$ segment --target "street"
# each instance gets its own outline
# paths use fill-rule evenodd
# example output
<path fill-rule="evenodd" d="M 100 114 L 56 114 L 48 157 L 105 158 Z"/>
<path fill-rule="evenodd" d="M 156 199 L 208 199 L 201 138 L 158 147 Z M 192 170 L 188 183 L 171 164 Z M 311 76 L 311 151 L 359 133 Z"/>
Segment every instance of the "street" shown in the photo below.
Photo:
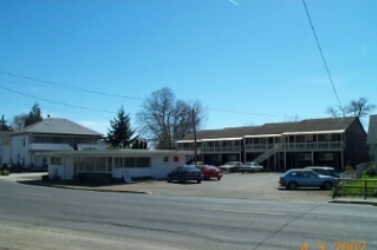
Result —
<path fill-rule="evenodd" d="M 207 249 L 239 249 L 300 250 L 307 246 L 311 249 L 319 249 L 318 242 L 326 243 L 326 249 L 342 249 L 337 247 L 345 241 L 355 243 L 355 247 L 343 249 L 377 249 L 377 241 L 374 233 L 377 221 L 376 206 L 370 206 L 329 204 L 322 202 L 304 202 L 265 200 L 252 200 L 221 198 L 183 197 L 96 192 L 67 190 L 25 185 L 0 180 L 0 249 Z M 364 241 L 367 247 L 361 248 Z"/>

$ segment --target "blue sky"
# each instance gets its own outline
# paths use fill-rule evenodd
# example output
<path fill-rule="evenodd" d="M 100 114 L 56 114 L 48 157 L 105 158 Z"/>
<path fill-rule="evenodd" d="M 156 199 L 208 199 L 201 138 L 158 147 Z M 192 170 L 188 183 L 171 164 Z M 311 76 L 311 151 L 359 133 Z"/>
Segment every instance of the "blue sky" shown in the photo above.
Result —
<path fill-rule="evenodd" d="M 203 127 L 207 129 L 251 125 L 260 125 L 267 122 L 280 122 L 296 119 L 321 118 L 330 116 L 325 113 L 326 107 L 339 105 L 328 78 L 301 0 L 236 0 L 232 3 L 228 0 L 101 0 L 13 1 L 0 0 L 0 107 L 0 115 L 4 114 L 9 123 L 15 115 L 29 112 L 34 102 L 38 102 L 44 116 L 67 118 L 105 134 L 121 104 L 131 116 L 131 122 L 136 129 L 135 117 L 144 99 L 153 92 L 169 86 L 180 100 L 200 100 L 207 109 L 208 118 Z M 377 53 L 377 1 L 359 0 L 306 0 L 310 14 L 342 105 L 363 96 L 376 105 Z M 124 96 L 124 98 L 87 92 L 76 88 Z M 44 80 L 36 81 L 5 74 L 3 72 Z M 61 85 L 77 87 L 72 89 Z"/>

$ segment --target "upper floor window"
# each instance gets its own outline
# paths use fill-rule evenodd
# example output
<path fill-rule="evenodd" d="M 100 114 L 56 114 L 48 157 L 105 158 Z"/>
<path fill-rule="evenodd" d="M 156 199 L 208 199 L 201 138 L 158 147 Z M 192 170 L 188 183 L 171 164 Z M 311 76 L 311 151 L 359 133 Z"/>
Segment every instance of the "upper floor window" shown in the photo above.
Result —
<path fill-rule="evenodd" d="M 305 142 L 305 136 L 303 135 L 300 135 L 296 136 L 296 142 Z"/>
<path fill-rule="evenodd" d="M 318 141 L 330 141 L 330 134 L 319 134 L 318 137 Z"/>

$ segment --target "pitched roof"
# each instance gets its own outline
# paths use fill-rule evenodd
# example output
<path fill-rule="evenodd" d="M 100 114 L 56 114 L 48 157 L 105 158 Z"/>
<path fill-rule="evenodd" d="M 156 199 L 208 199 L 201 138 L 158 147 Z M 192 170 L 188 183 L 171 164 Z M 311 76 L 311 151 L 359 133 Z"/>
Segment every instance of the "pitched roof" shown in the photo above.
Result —
<path fill-rule="evenodd" d="M 369 122 L 368 130 L 367 143 L 369 145 L 373 144 L 377 144 L 377 115 L 370 115 Z"/>
<path fill-rule="evenodd" d="M 237 127 L 220 129 L 197 131 L 197 140 L 226 139 L 240 139 L 244 137 L 277 136 L 283 134 L 315 133 L 337 132 L 344 132 L 351 124 L 353 122 L 359 118 L 356 117 L 347 117 L 343 118 L 332 118 L 310 119 L 294 122 L 273 123 L 269 123 L 259 126 Z M 192 134 L 177 142 L 189 142 L 194 140 L 194 136 Z"/>
<path fill-rule="evenodd" d="M 93 130 L 66 119 L 54 118 L 46 118 L 46 119 L 26 127 L 19 131 L 10 134 L 13 135 L 29 133 L 50 134 L 80 135 L 102 137 L 104 135 Z"/>

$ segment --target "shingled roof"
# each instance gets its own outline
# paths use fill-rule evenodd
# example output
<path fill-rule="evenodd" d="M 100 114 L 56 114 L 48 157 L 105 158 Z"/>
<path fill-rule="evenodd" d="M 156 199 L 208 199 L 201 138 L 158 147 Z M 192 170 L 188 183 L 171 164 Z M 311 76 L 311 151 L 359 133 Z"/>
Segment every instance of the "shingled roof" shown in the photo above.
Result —
<path fill-rule="evenodd" d="M 306 133 L 311 132 L 316 133 L 320 132 L 345 131 L 358 117 L 347 117 L 343 118 L 333 118 L 313 119 L 309 119 L 296 122 L 269 123 L 259 126 L 236 127 L 220 129 L 197 131 L 197 140 L 226 139 L 240 139 L 244 137 L 271 136 L 285 134 Z M 194 140 L 194 136 L 192 134 L 177 142 L 189 142 Z"/>
<path fill-rule="evenodd" d="M 369 119 L 368 133 L 367 142 L 368 145 L 373 145 L 377 144 L 377 115 L 371 115 Z"/>
<path fill-rule="evenodd" d="M 71 135 L 90 136 L 99 137 L 103 137 L 103 134 L 97 132 L 93 130 L 88 128 L 66 119 L 54 118 L 46 118 L 46 119 L 26 127 L 19 131 L 12 133 L 11 135 L 25 134 L 27 133 L 48 134 Z"/>

